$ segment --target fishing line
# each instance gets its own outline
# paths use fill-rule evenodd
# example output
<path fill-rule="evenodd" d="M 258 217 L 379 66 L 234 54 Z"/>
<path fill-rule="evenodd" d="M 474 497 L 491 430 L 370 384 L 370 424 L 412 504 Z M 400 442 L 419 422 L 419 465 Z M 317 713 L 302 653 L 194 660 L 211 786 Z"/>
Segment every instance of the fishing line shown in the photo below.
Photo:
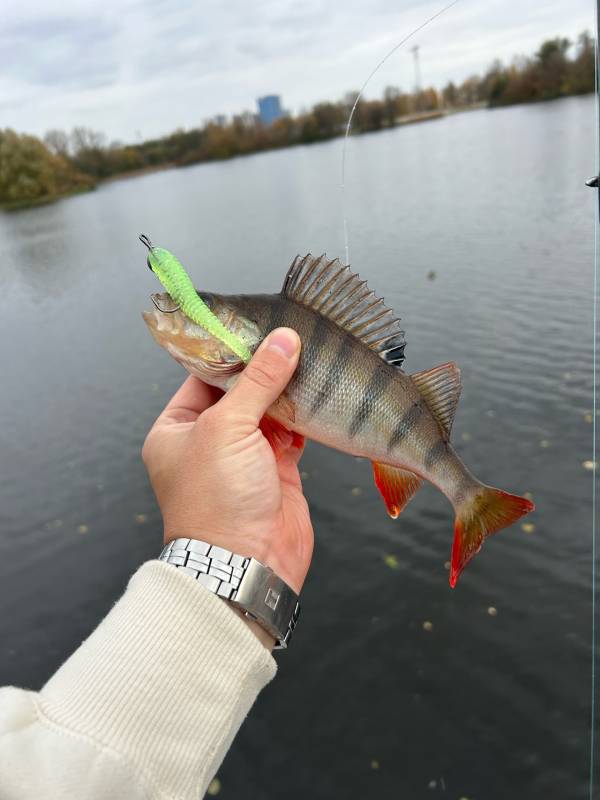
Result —
<path fill-rule="evenodd" d="M 347 122 L 342 146 L 341 175 L 342 207 L 346 264 L 349 264 L 349 244 L 347 220 L 345 196 L 345 174 L 346 146 L 349 136 L 353 117 L 358 104 L 367 86 L 373 77 L 392 55 L 398 50 L 410 39 L 416 34 L 459 2 L 459 0 L 454 0 L 431 16 L 406 36 L 389 51 L 373 69 L 361 87 L 357 95 L 349 115 Z"/>
<path fill-rule="evenodd" d="M 598 263 L 600 256 L 600 186 L 597 186 L 597 209 L 595 219 L 593 283 L 592 378 L 592 403 L 593 411 L 592 434 L 592 619 L 591 709 L 590 740 L 589 800 L 593 800 L 595 761 L 596 683 L 596 599 L 597 595 L 596 580 L 596 562 L 597 558 L 596 529 L 597 506 L 595 489 L 597 481 L 597 381 L 598 275 Z M 342 147 L 341 168 L 341 187 L 345 256 L 346 264 L 349 263 L 349 242 L 346 204 L 345 181 L 346 149 L 354 113 L 366 87 L 374 76 L 392 55 L 416 34 L 459 2 L 459 0 L 453 0 L 425 21 L 396 44 L 380 61 L 371 72 L 361 87 L 356 97 L 347 121 Z M 596 23 L 595 58 L 595 174 L 600 175 L 600 80 L 599 76 L 600 0 L 597 0 L 595 9 Z"/>
<path fill-rule="evenodd" d="M 594 233 L 593 307 L 592 356 L 592 467 L 592 649 L 590 749 L 589 800 L 593 800 L 595 763 L 596 682 L 596 537 L 596 525 L 597 507 L 596 502 L 597 452 L 597 357 L 598 317 L 597 313 L 598 299 L 598 276 L 600 209 L 600 188 L 597 188 L 597 206 Z M 600 174 L 600 113 L 599 90 L 599 48 L 598 39 L 600 35 L 600 0 L 597 1 L 596 8 L 595 75 L 595 152 L 594 156 L 596 177 Z"/>

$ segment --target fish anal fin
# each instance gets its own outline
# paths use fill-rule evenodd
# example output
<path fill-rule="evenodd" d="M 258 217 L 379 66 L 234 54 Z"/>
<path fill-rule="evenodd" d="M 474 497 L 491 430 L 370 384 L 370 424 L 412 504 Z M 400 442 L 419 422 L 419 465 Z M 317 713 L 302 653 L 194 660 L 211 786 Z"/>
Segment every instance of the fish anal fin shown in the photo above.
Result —
<path fill-rule="evenodd" d="M 422 479 L 413 472 L 386 464 L 372 461 L 375 483 L 383 498 L 389 515 L 393 518 L 397 518 L 410 499 L 422 484 Z"/>
<path fill-rule="evenodd" d="M 274 453 L 276 460 L 279 460 L 286 451 L 291 447 L 301 448 L 304 444 L 304 437 L 296 432 L 291 431 L 272 417 L 265 415 L 262 419 L 259 426 L 261 431 L 269 443 Z"/>
<path fill-rule="evenodd" d="M 453 362 L 448 362 L 428 370 L 415 373 L 410 376 L 426 403 L 430 411 L 438 422 L 446 439 L 449 438 L 462 387 L 459 367 Z"/>
<path fill-rule="evenodd" d="M 386 306 L 383 299 L 377 297 L 364 281 L 347 266 L 342 265 L 339 259 L 328 260 L 324 254 L 316 258 L 309 254 L 303 257 L 297 256 L 288 270 L 281 293 L 285 297 L 312 309 L 330 320 L 374 351 L 387 363 L 399 367 L 403 364 L 405 341 L 400 322 L 392 310 Z"/>

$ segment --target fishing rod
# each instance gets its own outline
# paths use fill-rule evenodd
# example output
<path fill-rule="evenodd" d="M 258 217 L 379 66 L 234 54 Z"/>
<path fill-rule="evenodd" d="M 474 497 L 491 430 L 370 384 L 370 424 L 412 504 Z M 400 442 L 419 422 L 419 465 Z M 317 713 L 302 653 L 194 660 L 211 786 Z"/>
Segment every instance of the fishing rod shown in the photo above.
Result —
<path fill-rule="evenodd" d="M 596 563 L 597 559 L 596 540 L 596 526 L 597 508 L 596 493 L 597 447 L 597 353 L 598 323 L 597 307 L 598 303 L 598 265 L 600 244 L 599 240 L 600 232 L 600 176 L 598 172 L 600 165 L 600 98 L 599 94 L 600 70 L 600 53 L 599 49 L 600 31 L 600 0 L 596 1 L 595 78 L 595 100 L 596 104 L 595 115 L 595 167 L 596 175 L 586 181 L 586 186 L 597 189 L 597 216 L 595 228 L 594 268 L 593 273 L 593 321 L 592 364 L 592 394 L 593 416 L 592 443 L 592 619 L 592 653 L 591 696 L 590 733 L 589 800 L 593 800 L 595 771 L 595 762 L 596 690 Z"/>

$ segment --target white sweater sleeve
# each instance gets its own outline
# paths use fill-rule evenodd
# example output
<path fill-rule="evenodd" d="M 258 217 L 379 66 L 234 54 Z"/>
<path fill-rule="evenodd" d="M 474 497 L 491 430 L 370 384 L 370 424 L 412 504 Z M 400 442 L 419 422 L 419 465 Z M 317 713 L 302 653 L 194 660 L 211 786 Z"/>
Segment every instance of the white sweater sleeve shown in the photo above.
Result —
<path fill-rule="evenodd" d="M 277 669 L 273 658 L 236 613 L 226 603 L 172 567 L 155 561 L 143 565 L 130 581 L 127 591 L 98 627 L 37 694 L 12 687 L 0 689 L 0 797 L 4 800 L 121 800 L 201 798 L 260 690 L 273 678 Z"/>

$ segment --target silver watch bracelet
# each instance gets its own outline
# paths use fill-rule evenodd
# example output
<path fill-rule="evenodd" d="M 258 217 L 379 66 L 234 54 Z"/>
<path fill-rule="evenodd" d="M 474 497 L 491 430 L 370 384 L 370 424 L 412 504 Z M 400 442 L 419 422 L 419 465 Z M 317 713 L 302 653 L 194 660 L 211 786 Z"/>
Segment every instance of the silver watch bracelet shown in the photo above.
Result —
<path fill-rule="evenodd" d="M 178 538 L 169 542 L 160 553 L 159 560 L 172 565 L 218 596 L 227 601 L 259 624 L 276 640 L 275 649 L 287 648 L 298 619 L 300 608 L 297 595 L 272 569 L 255 559 L 238 555 L 226 549 L 197 539 Z"/>

